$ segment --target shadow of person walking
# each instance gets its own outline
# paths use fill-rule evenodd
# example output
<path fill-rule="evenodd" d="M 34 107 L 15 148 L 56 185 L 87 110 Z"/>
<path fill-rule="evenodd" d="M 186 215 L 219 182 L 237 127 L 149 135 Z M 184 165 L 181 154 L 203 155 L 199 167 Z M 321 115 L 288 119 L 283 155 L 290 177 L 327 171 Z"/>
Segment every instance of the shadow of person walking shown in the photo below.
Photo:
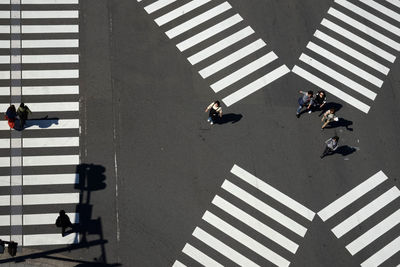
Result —
<path fill-rule="evenodd" d="M 227 114 L 223 114 L 221 118 L 220 118 L 214 123 L 219 124 L 225 124 L 231 122 L 232 124 L 236 123 L 242 119 L 240 118 L 244 117 L 240 114 L 229 113 Z"/>
<path fill-rule="evenodd" d="M 349 120 L 347 120 L 343 118 L 338 118 L 338 121 L 333 121 L 328 124 L 327 127 L 324 128 L 328 129 L 331 128 L 344 127 L 349 131 L 353 131 L 353 128 L 348 127 L 354 124 L 353 123 L 353 122 Z"/>
<path fill-rule="evenodd" d="M 353 147 L 351 147 L 347 145 L 342 145 L 344 146 L 340 146 L 336 149 L 335 153 L 339 154 L 343 156 L 346 156 L 351 154 L 357 151 L 357 149 Z"/>

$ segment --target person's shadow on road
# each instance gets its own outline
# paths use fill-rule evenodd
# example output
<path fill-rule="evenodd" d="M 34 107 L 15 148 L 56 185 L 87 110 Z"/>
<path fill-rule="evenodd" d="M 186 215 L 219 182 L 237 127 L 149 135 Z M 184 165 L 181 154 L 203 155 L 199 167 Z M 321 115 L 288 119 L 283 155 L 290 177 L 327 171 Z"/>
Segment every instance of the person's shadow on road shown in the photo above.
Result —
<path fill-rule="evenodd" d="M 223 116 L 217 121 L 216 120 L 216 124 L 225 124 L 231 122 L 233 125 L 233 123 L 237 123 L 243 116 L 240 114 L 228 113 L 228 114 L 221 115 Z"/>
<path fill-rule="evenodd" d="M 342 145 L 344 146 L 339 146 L 335 151 L 336 154 L 341 154 L 339 155 L 345 156 L 349 155 L 355 152 L 356 150 L 357 152 L 357 149 L 353 147 L 351 147 L 347 145 Z"/>
<path fill-rule="evenodd" d="M 28 128 L 33 126 L 37 126 L 40 128 L 48 128 L 54 124 L 54 125 L 58 125 L 59 123 L 59 118 L 48 118 L 48 116 L 38 119 L 31 119 L 26 121 L 25 126 L 24 128 Z"/>
<path fill-rule="evenodd" d="M 348 127 L 351 125 L 353 125 L 353 122 L 340 117 L 338 121 L 333 121 L 328 124 L 327 127 L 324 128 L 328 129 L 329 128 L 344 127 L 347 129 L 345 130 L 353 131 L 353 128 Z"/>

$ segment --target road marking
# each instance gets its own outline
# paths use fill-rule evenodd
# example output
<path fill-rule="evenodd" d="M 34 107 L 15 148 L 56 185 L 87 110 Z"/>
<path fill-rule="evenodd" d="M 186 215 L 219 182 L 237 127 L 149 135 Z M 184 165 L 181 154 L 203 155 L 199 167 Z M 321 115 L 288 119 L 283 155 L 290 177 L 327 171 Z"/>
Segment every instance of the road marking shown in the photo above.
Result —
<path fill-rule="evenodd" d="M 0 25 L 0 33 L 9 34 L 10 34 L 10 25 Z"/>
<path fill-rule="evenodd" d="M 22 15 L 22 19 L 40 19 L 69 18 L 78 18 L 79 16 L 79 11 L 77 10 L 23 10 L 21 11 Z"/>
<path fill-rule="evenodd" d="M 298 66 L 294 66 L 292 70 L 292 72 L 300 76 L 319 87 L 341 99 L 351 105 L 366 113 L 368 113 L 370 106 L 367 105 L 355 98 L 342 91 L 314 75 Z"/>
<path fill-rule="evenodd" d="M 220 264 L 216 261 L 205 254 L 194 247 L 187 243 L 184 247 L 182 251 L 184 253 L 192 258 L 204 266 L 222 267 L 224 266 Z"/>
<path fill-rule="evenodd" d="M 22 0 L 21 3 L 24 4 L 79 4 L 79 0 Z"/>
<path fill-rule="evenodd" d="M 386 30 L 391 32 L 398 36 L 400 36 L 400 28 L 396 27 L 395 26 L 372 14 L 351 3 L 346 0 L 335 0 L 336 3 L 342 6 L 360 16 L 381 27 Z"/>
<path fill-rule="evenodd" d="M 22 95 L 58 95 L 79 94 L 79 86 L 77 85 L 72 85 L 68 86 L 23 86 L 22 89 Z"/>
<path fill-rule="evenodd" d="M 22 138 L 23 148 L 27 148 L 48 147 L 78 147 L 79 145 L 79 137 L 47 137 L 43 138 Z"/>
<path fill-rule="evenodd" d="M 0 40 L 0 48 L 10 49 L 10 42 L 12 41 L 8 40 Z"/>
<path fill-rule="evenodd" d="M 396 253 L 400 251 L 400 236 L 396 238 L 387 245 L 370 257 L 362 263 L 361 264 L 362 267 L 377 266 L 378 266 L 388 259 Z"/>
<path fill-rule="evenodd" d="M 344 235 L 357 226 L 365 220 L 380 210 L 388 204 L 400 196 L 400 191 L 397 187 L 393 187 L 387 191 L 370 203 L 362 208 L 332 229 L 332 231 L 338 239 Z"/>
<path fill-rule="evenodd" d="M 79 70 L 77 69 L 63 69 L 61 70 L 23 70 L 22 73 L 22 79 L 64 79 L 75 78 L 79 78 Z"/>
<path fill-rule="evenodd" d="M 79 111 L 79 102 L 52 102 L 48 103 L 44 102 L 38 103 L 27 103 L 27 106 L 29 106 L 29 108 L 35 112 L 53 112 L 72 111 Z M 0 110 L 6 110 L 9 106 L 9 104 L 0 104 Z"/>
<path fill-rule="evenodd" d="M 328 9 L 328 14 L 329 14 L 344 22 L 358 30 L 370 36 L 375 39 L 392 48 L 398 51 L 400 51 L 400 43 L 397 42 L 380 33 L 365 25 L 337 10 L 333 8 Z"/>
<path fill-rule="evenodd" d="M 317 213 L 322 220 L 325 221 L 332 217 L 334 215 L 354 202 L 362 196 L 370 191 L 389 178 L 381 171 L 378 172 L 351 190 L 335 201 L 330 204 L 326 207 Z"/>
<path fill-rule="evenodd" d="M 79 39 L 43 39 L 41 40 L 22 40 L 22 48 L 72 48 L 78 48 L 79 46 Z"/>
<path fill-rule="evenodd" d="M 392 5 L 396 5 L 395 6 L 400 8 L 400 1 L 396 0 L 385 0 L 388 2 L 392 4 Z"/>
<path fill-rule="evenodd" d="M 23 166 L 47 166 L 68 165 L 78 165 L 79 163 L 79 155 L 54 155 L 50 156 L 23 156 L 22 160 L 23 162 Z"/>
<path fill-rule="evenodd" d="M 0 57 L 0 64 L 10 64 L 11 60 L 11 57 L 7 55 L 8 56 L 2 55 Z"/>
<path fill-rule="evenodd" d="M 35 33 L 79 33 L 79 25 L 75 24 L 76 25 L 21 25 L 22 30 L 22 34 Z M 0 30 L 1 32 L 1 27 Z"/>
<path fill-rule="evenodd" d="M 10 167 L 10 162 L 11 164 L 10 158 L 11 157 L 0 157 L 0 167 Z"/>
<path fill-rule="evenodd" d="M 10 78 L 10 72 L 12 71 L 0 71 L 0 81 L 1 79 L 4 80 L 9 80 Z"/>
<path fill-rule="evenodd" d="M 380 88 L 382 86 L 383 82 L 383 81 L 374 76 L 349 62 L 321 47 L 317 45 L 312 42 L 309 42 L 306 47 L 311 50 L 343 68 L 344 68 L 356 75 L 371 83 Z"/>
<path fill-rule="evenodd" d="M 40 214 L 23 214 L 23 225 L 40 225 L 55 224 L 56 219 L 59 215 L 59 213 L 44 213 Z M 72 223 L 79 223 L 79 214 L 77 213 L 66 213 Z"/>
<path fill-rule="evenodd" d="M 372 100 L 376 98 L 377 94 L 358 83 L 352 80 L 336 71 L 329 67 L 312 58 L 305 54 L 302 54 L 299 59 L 309 65 L 328 76 L 336 80 L 352 89 L 357 92 Z"/>
<path fill-rule="evenodd" d="M 10 195 L 0 195 L 0 206 L 10 206 L 11 204 L 11 199 Z"/>
<path fill-rule="evenodd" d="M 10 181 L 10 175 L 6 175 L 8 176 L 0 176 L 0 186 L 11 186 Z"/>
<path fill-rule="evenodd" d="M 266 46 L 265 42 L 261 39 L 259 39 L 223 58 L 203 69 L 199 71 L 199 73 L 204 79 L 227 67 L 245 57 L 251 54 L 265 46 Z"/>
<path fill-rule="evenodd" d="M 57 55 L 22 55 L 22 64 L 33 63 L 39 64 L 50 63 L 79 63 L 79 55 L 77 54 L 59 54 Z"/>
<path fill-rule="evenodd" d="M 228 107 L 233 104 L 255 92 L 271 83 L 281 77 L 290 72 L 286 65 L 283 65 L 254 81 L 233 93 L 222 99 L 226 106 L 228 106 Z"/>
<path fill-rule="evenodd" d="M 385 15 L 391 18 L 400 22 L 400 14 L 399 14 L 384 6 L 374 1 L 370 0 L 358 0 L 361 2 L 371 7 Z"/>
<path fill-rule="evenodd" d="M 192 65 L 194 65 L 207 58 L 228 47 L 249 36 L 254 33 L 254 30 L 249 26 L 231 35 L 212 45 L 208 47 L 189 57 L 188 60 Z"/>
<path fill-rule="evenodd" d="M 166 32 L 166 35 L 171 39 L 197 26 L 204 22 L 209 20 L 226 11 L 232 8 L 232 6 L 227 2 L 225 2 L 221 4 L 195 17 L 171 29 Z"/>
<path fill-rule="evenodd" d="M 276 54 L 272 51 L 267 54 L 250 63 L 236 71 L 216 82 L 210 86 L 216 93 L 245 77 L 254 72 L 265 66 L 273 61 L 278 58 Z"/>
<path fill-rule="evenodd" d="M 363 249 L 374 241 L 381 236 L 400 223 L 400 209 L 386 218 L 378 224 L 373 227 L 346 246 L 346 249 L 353 255 L 354 255 Z"/>
<path fill-rule="evenodd" d="M 79 182 L 79 174 L 75 173 L 68 173 L 64 174 L 49 174 L 27 175 L 23 175 L 23 184 L 26 185 L 48 185 L 69 184 L 78 184 Z"/>
<path fill-rule="evenodd" d="M 145 7 L 144 8 L 147 13 L 150 14 L 172 3 L 176 1 L 177 0 L 159 0 Z"/>
<path fill-rule="evenodd" d="M 221 32 L 242 21 L 243 19 L 240 15 L 236 14 L 228 18 L 197 34 L 181 42 L 176 45 L 178 49 L 182 52 L 188 49 Z"/>
<path fill-rule="evenodd" d="M 224 199 L 216 195 L 212 201 L 212 205 L 213 204 L 245 224 L 266 237 L 294 254 L 295 254 L 299 246 L 299 245 L 292 241 L 286 237 L 263 223 L 247 213 L 233 205 Z"/>
<path fill-rule="evenodd" d="M 51 245 L 60 245 L 71 244 L 75 244 L 79 243 L 79 234 L 77 233 L 72 233 L 63 237 L 60 232 L 56 234 L 39 234 L 27 235 L 23 235 L 23 245 L 26 246 L 30 246 Z"/>
<path fill-rule="evenodd" d="M 181 16 L 186 14 L 195 9 L 211 1 L 212 0 L 193 0 L 177 8 L 176 9 L 171 11 L 166 14 L 161 16 L 154 20 L 157 24 L 159 26 L 161 26 Z"/>
<path fill-rule="evenodd" d="M 293 199 L 266 183 L 237 165 L 236 164 L 231 168 L 231 173 L 235 175 L 241 179 L 259 190 L 274 199 L 287 207 L 310 221 L 312 221 L 315 215 L 315 213 L 309 209 Z"/>
<path fill-rule="evenodd" d="M 10 13 L 12 13 L 8 10 L 1 10 L 0 13 L 0 19 L 10 19 Z"/>
<path fill-rule="evenodd" d="M 230 182 L 225 180 L 221 187 L 225 190 L 246 203 L 250 206 L 264 214 L 295 233 L 302 237 L 304 237 L 307 231 L 307 229 L 298 223 L 267 204 Z"/>
<path fill-rule="evenodd" d="M 376 61 L 368 57 L 354 49 L 333 38 L 326 34 L 318 30 L 314 33 L 314 36 L 330 45 L 339 50 L 356 59 L 370 67 L 386 75 L 389 73 L 390 69 Z"/>
<path fill-rule="evenodd" d="M 0 95 L 5 96 L 10 96 L 10 87 L 0 87 Z"/>
<path fill-rule="evenodd" d="M 375 45 L 356 35 L 349 31 L 330 21 L 324 18 L 320 24 L 348 39 L 370 51 L 378 55 L 383 58 L 392 63 L 395 61 L 396 57 L 393 55 Z"/>
<path fill-rule="evenodd" d="M 254 266 L 256 267 L 260 265 L 258 265 L 244 256 L 238 252 L 212 236 L 198 227 L 196 227 L 192 235 L 207 245 L 220 253 L 237 264 L 241 266 Z"/>
<path fill-rule="evenodd" d="M 0 140 L 0 148 L 5 149 L 9 149 L 10 147 L 10 138 L 3 138 L 1 139 Z"/>
<path fill-rule="evenodd" d="M 79 193 L 56 193 L 52 194 L 24 194 L 23 197 L 23 205 L 46 205 L 50 203 L 53 204 L 72 204 L 79 203 Z"/>
<path fill-rule="evenodd" d="M 187 266 L 183 264 L 177 260 L 176 260 L 172 266 L 173 267 L 185 267 Z"/>

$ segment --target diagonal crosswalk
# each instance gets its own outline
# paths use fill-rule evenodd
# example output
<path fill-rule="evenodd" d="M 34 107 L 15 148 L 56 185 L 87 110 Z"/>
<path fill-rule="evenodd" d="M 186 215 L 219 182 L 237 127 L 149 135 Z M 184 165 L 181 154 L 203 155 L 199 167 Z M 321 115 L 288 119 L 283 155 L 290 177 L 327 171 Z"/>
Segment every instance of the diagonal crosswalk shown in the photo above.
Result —
<path fill-rule="evenodd" d="M 380 171 L 330 204 L 319 212 L 318 215 L 323 221 L 332 221 L 333 226 L 331 230 L 336 237 L 344 239 L 347 244 L 346 248 L 354 257 L 357 253 L 364 254 L 361 258 L 361 266 L 378 266 L 382 264 L 400 251 L 400 236 L 396 227 L 400 222 L 400 213 L 399 204 L 400 190 L 395 186 L 390 187 L 388 183 L 388 177 L 381 171 Z M 370 195 L 374 194 L 374 199 L 365 204 L 366 195 Z M 379 222 L 372 226 L 368 219 L 376 218 Z M 346 218 L 340 215 L 343 210 L 346 214 Z M 388 186 L 390 189 L 386 189 L 381 193 L 383 187 Z M 363 205 L 363 207 L 356 210 L 357 205 Z M 390 212 L 388 216 L 382 214 Z M 364 228 L 369 229 L 365 231 L 360 230 Z M 385 235 L 387 239 L 381 239 Z M 387 243 L 388 238 L 391 240 Z M 369 250 L 365 250 L 368 246 Z M 352 237 L 346 238 L 350 235 Z"/>
<path fill-rule="evenodd" d="M 388 1 L 362 0 L 335 0 L 318 28 L 315 32 L 313 38 L 306 46 L 307 51 L 301 54 L 299 61 L 293 68 L 292 72 L 333 95 L 363 112 L 368 113 L 371 107 L 371 101 L 375 100 L 377 93 L 382 86 L 385 78 L 389 74 L 391 65 L 395 61 L 397 53 L 400 49 L 400 7 L 397 0 Z"/>
<path fill-rule="evenodd" d="M 312 221 L 315 213 L 285 194 L 235 164 L 230 172 L 236 177 L 229 180 L 225 180 L 221 186 L 222 192 L 214 197 L 212 201 L 213 206 L 206 211 L 202 218 L 202 225 L 197 226 L 192 234 L 195 239 L 186 244 L 182 251 L 185 256 L 175 262 L 173 266 L 191 266 L 192 260 L 206 266 L 223 266 L 236 264 L 242 266 L 264 266 L 271 263 L 277 266 L 289 266 L 291 257 L 297 252 L 301 239 L 305 236 L 307 229 L 304 225 Z M 252 257 L 254 252 L 258 257 Z"/>
<path fill-rule="evenodd" d="M 273 51 L 271 51 L 263 40 L 253 38 L 254 30 L 249 26 L 244 25 L 243 18 L 232 10 L 232 6 L 228 2 L 204 0 L 181 1 L 171 0 L 136 0 L 144 5 L 144 9 L 149 15 L 154 16 L 154 20 L 158 26 L 163 27 L 168 38 L 176 42 L 177 49 L 185 54 L 191 54 L 186 58 L 196 69 L 198 65 L 203 65 L 198 71 L 201 77 L 210 81 L 211 87 L 215 93 L 228 93 L 222 100 L 226 106 L 230 106 L 265 87 L 291 71 L 285 66 L 275 62 L 278 58 Z M 230 32 L 235 29 L 234 33 Z"/>

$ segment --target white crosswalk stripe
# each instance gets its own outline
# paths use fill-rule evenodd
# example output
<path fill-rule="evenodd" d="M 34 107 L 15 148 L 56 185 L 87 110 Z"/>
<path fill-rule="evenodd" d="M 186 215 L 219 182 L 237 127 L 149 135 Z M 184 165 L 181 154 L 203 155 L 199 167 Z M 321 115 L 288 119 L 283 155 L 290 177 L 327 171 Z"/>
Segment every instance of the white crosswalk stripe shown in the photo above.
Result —
<path fill-rule="evenodd" d="M 301 54 L 298 63 L 293 67 L 292 72 L 363 112 L 368 113 L 377 95 L 377 89 L 382 87 L 385 77 L 389 74 L 391 65 L 396 59 L 396 51 L 400 51 L 400 11 L 397 0 L 388 1 L 393 5 L 385 5 L 374 0 L 336 0 L 329 9 L 326 17 L 322 19 L 320 27 L 315 31 L 313 40 L 306 45 L 308 51 Z M 318 53 L 318 59 L 313 55 Z M 360 94 L 354 94 L 354 91 Z"/>
<path fill-rule="evenodd" d="M 228 197 L 215 196 L 211 203 L 219 209 L 207 210 L 202 217 L 203 221 L 212 226 L 214 230 L 206 230 L 197 226 L 192 235 L 204 244 L 223 255 L 236 264 L 243 266 L 266 266 L 266 262 L 260 262 L 252 259 L 251 255 L 244 254 L 232 248 L 230 243 L 234 241 L 256 253 L 268 262 L 278 266 L 290 266 L 290 261 L 285 251 L 294 255 L 300 246 L 294 240 L 304 237 L 307 229 L 293 219 L 267 204 L 268 198 L 272 198 L 293 211 L 309 222 L 313 220 L 315 213 L 288 196 L 238 166 L 234 165 L 231 171 L 237 178 L 242 186 L 251 185 L 256 190 L 264 193 L 266 198 L 260 199 L 228 180 L 224 181 L 221 188 L 230 193 Z M 186 244 L 182 252 L 197 262 L 205 266 L 215 266 L 226 265 L 217 258 L 213 258 L 201 249 L 203 245 L 196 245 L 195 249 L 192 242 Z M 288 232 L 282 233 L 277 226 L 269 226 L 270 221 L 259 215 L 267 216 L 279 224 L 293 231 L 289 238 Z M 271 243 L 258 241 L 257 234 L 266 237 Z M 180 263 L 190 266 L 186 261 L 176 260 Z M 225 219 L 227 214 L 231 216 L 229 220 Z M 276 249 L 276 245 L 283 250 Z M 257 216 L 253 211 L 258 211 Z M 222 233 L 224 237 L 220 238 Z"/>
<path fill-rule="evenodd" d="M 351 231 L 353 238 L 357 234 L 358 236 L 345 246 L 352 256 L 364 250 L 364 254 L 368 253 L 368 257 L 365 261 L 365 254 L 361 266 L 377 266 L 383 263 L 399 251 L 400 234 L 393 229 L 400 223 L 400 210 L 398 206 L 395 211 L 381 220 L 380 217 L 384 210 L 391 209 L 395 205 L 392 203 L 399 203 L 400 190 L 395 185 L 382 194 L 378 193 L 380 189 L 378 187 L 383 186 L 383 182 L 388 182 L 388 178 L 381 170 L 327 206 L 318 213 L 319 217 L 324 221 L 334 221 L 338 213 L 346 209 L 348 214 L 350 210 L 354 210 L 356 205 L 364 200 L 363 196 L 367 194 L 380 194 L 374 200 L 368 200 L 368 204 L 363 204 L 363 207 L 357 210 L 345 219 L 341 218 L 339 223 L 337 223 L 331 230 L 337 238 L 341 238 Z M 382 244 L 382 236 L 393 232 L 395 239 L 381 247 L 377 246 L 370 246 L 373 242 L 379 239 Z M 366 220 L 372 218 L 376 218 L 379 222 L 372 226 L 368 225 L 368 231 L 361 231 Z"/>
<path fill-rule="evenodd" d="M 151 3 L 139 0 L 136 2 L 145 2 L 144 8 L 147 13 L 151 14 L 157 12 L 156 24 L 161 27 L 169 27 L 165 31 L 167 37 L 173 41 L 175 37 L 185 36 L 185 40 L 179 40 L 176 46 L 180 52 L 185 53 L 197 47 L 207 43 L 207 47 L 200 49 L 186 58 L 193 65 L 204 63 L 199 73 L 204 80 L 211 76 L 218 77 L 218 81 L 209 86 L 217 93 L 226 88 L 235 88 L 234 92 L 227 96 L 222 98 L 222 102 L 228 106 L 232 105 L 253 94 L 290 72 L 285 64 L 272 69 L 271 62 L 277 59 L 276 54 L 272 52 L 262 39 L 247 41 L 254 32 L 250 26 L 244 27 L 238 25 L 243 23 L 243 18 L 238 14 L 232 14 L 232 5 L 227 1 L 216 4 L 209 0 L 194 0 L 184 3 L 179 6 L 176 0 L 158 0 Z M 246 80 L 247 86 L 240 88 L 236 88 L 239 80 Z M 234 49 L 235 52 L 227 52 L 232 48 L 240 43 L 244 43 L 239 49 Z M 231 32 L 234 27 L 242 29 Z M 263 55 L 259 57 L 259 51 L 263 51 Z M 250 59 L 252 63 L 243 63 Z M 175 7 L 170 7 L 173 2 Z"/>

